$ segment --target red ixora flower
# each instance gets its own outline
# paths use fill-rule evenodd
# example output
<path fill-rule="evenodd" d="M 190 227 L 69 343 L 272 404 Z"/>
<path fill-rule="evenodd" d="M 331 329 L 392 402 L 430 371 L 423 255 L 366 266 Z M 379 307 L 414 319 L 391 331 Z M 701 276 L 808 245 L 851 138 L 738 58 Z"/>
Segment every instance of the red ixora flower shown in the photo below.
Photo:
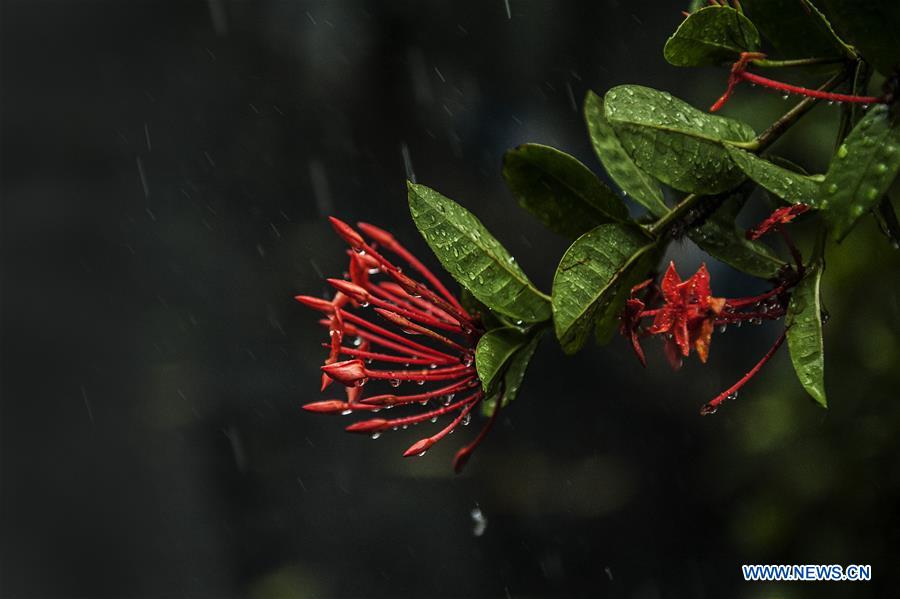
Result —
<path fill-rule="evenodd" d="M 322 391 L 335 380 L 346 387 L 346 398 L 313 402 L 303 406 L 307 411 L 337 414 L 372 413 L 397 407 L 408 412 L 397 418 L 374 418 L 356 422 L 346 427 L 346 431 L 368 434 L 375 438 L 387 431 L 435 421 L 444 416 L 452 416 L 450 422 L 435 434 L 421 439 L 407 449 L 403 456 L 424 455 L 429 448 L 459 427 L 467 425 L 473 411 L 485 398 L 474 364 L 474 350 L 483 331 L 478 317 L 469 314 L 433 273 L 386 231 L 366 223 L 358 223 L 359 232 L 344 221 L 331 217 L 332 228 L 350 245 L 348 270 L 344 278 L 327 280 L 337 291 L 330 300 L 301 295 L 294 297 L 298 302 L 325 314 L 320 323 L 330 331 L 329 353 L 322 368 Z M 495 421 L 502 402 L 497 401 L 490 418 L 483 429 L 472 442 L 458 451 L 454 459 L 454 469 L 459 472 Z M 363 397 L 363 386 L 367 383 L 387 383 L 389 389 L 411 384 L 427 387 L 404 393 L 387 391 Z M 401 259 L 426 282 L 416 281 L 383 255 L 382 250 Z M 373 322 L 373 315 L 385 321 L 383 325 Z"/>
<path fill-rule="evenodd" d="M 692 347 L 703 363 L 707 361 L 712 334 L 717 327 L 722 333 L 731 323 L 739 327 L 744 323 L 760 324 L 764 321 L 780 319 L 784 316 L 788 298 L 788 290 L 796 283 L 796 276 L 786 276 L 785 281 L 767 292 L 757 296 L 731 299 L 712 297 L 709 273 L 704 263 L 691 278 L 682 281 L 675 268 L 674 262 L 670 262 L 660 286 L 656 287 L 650 279 L 633 288 L 620 319 L 622 334 L 629 337 L 639 360 L 647 366 L 640 340 L 643 336 L 663 336 L 666 356 L 674 369 L 681 368 L 683 358 L 689 356 Z M 734 385 L 701 408 L 701 414 L 713 414 L 725 400 L 735 397 L 738 390 L 752 378 L 772 356 L 785 339 L 784 332 L 758 364 Z M 661 299 L 662 303 L 658 308 L 644 309 Z M 653 318 L 652 323 L 645 326 L 642 320 Z M 633 297 L 643 293 L 643 298 Z"/>

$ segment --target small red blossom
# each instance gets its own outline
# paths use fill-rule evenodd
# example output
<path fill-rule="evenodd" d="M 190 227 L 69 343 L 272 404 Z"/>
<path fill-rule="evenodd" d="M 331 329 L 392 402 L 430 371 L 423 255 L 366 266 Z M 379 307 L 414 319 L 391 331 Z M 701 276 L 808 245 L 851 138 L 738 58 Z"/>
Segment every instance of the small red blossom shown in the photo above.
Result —
<path fill-rule="evenodd" d="M 764 321 L 780 319 L 784 316 L 790 289 L 799 278 L 791 275 L 771 290 L 758 296 L 739 298 L 714 297 L 711 292 L 709 273 L 704 263 L 690 279 L 682 281 L 671 261 L 659 286 L 654 285 L 651 279 L 631 289 L 632 295 L 643 294 L 643 298 L 632 297 L 627 300 L 620 318 L 620 332 L 629 339 L 640 362 L 646 367 L 646 360 L 639 340 L 645 336 L 663 336 L 665 354 L 673 368 L 678 369 L 693 349 L 703 363 L 707 362 L 712 335 L 717 327 L 723 331 L 730 323 L 739 326 L 743 323 L 760 324 Z M 735 397 L 737 393 L 762 367 L 774 354 L 785 339 L 783 333 L 762 360 L 734 385 L 705 405 L 701 410 L 701 414 L 713 414 L 725 400 Z M 652 324 L 644 326 L 643 321 L 652 318 Z"/>
<path fill-rule="evenodd" d="M 779 230 L 781 225 L 787 224 L 791 222 L 798 216 L 808 211 L 810 206 L 803 204 L 794 204 L 792 205 L 779 208 L 772 212 L 772 214 L 760 223 L 746 232 L 747 239 L 754 240 L 758 239 L 767 233 L 774 230 Z"/>
<path fill-rule="evenodd" d="M 714 319 L 723 310 L 725 299 L 712 297 L 708 271 L 704 263 L 693 276 L 683 282 L 675 269 L 674 261 L 670 263 L 661 283 L 661 288 L 664 304 L 655 313 L 654 321 L 647 331 L 651 335 L 666 334 L 666 353 L 675 369 L 680 367 L 682 358 L 688 356 L 692 347 L 696 350 L 702 362 L 706 362 Z"/>
<path fill-rule="evenodd" d="M 333 217 L 332 227 L 350 245 L 348 270 L 344 277 L 326 280 L 337 291 L 331 300 L 300 295 L 294 299 L 324 315 L 320 323 L 329 330 L 328 355 L 322 368 L 323 390 L 334 380 L 346 387 L 347 400 L 333 399 L 308 403 L 302 407 L 310 412 L 348 414 L 386 410 L 396 406 L 411 413 L 395 418 L 374 418 L 353 423 L 345 428 L 349 432 L 369 434 L 375 439 L 384 432 L 435 421 L 444 416 L 452 416 L 450 422 L 435 434 L 421 439 L 406 450 L 404 456 L 421 455 L 460 426 L 468 424 L 472 412 L 485 398 L 473 362 L 475 347 L 483 332 L 480 322 L 469 314 L 432 272 L 387 232 L 371 224 L 359 223 L 359 230 Z M 457 473 L 493 425 L 502 402 L 497 401 L 492 416 L 474 440 L 459 451 L 452 462 Z M 429 386 L 415 393 L 385 392 L 364 396 L 363 385 L 386 382 L 389 389 L 411 384 Z M 403 261 L 426 282 L 414 280 L 383 255 L 382 251 L 391 253 Z M 385 322 L 377 325 L 366 311 Z"/>

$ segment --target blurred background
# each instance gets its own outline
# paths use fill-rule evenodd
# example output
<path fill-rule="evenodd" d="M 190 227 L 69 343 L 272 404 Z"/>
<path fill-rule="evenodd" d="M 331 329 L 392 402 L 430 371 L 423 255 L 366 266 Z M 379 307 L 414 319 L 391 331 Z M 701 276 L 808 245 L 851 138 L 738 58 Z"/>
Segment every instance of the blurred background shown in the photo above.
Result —
<path fill-rule="evenodd" d="M 325 333 L 292 295 L 326 293 L 325 279 L 345 268 L 344 246 L 324 220 L 329 213 L 383 225 L 435 265 L 407 213 L 404 181 L 410 173 L 474 211 L 545 291 L 567 243 L 516 207 L 499 174 L 502 152 L 525 141 L 556 145 L 598 170 L 579 111 L 585 92 L 624 83 L 650 84 L 706 108 L 724 89 L 725 71 L 671 68 L 662 58 L 662 44 L 681 20 L 682 2 L 404 1 L 94 1 L 6 0 L 0 8 L 2 151 L 2 350 L 0 422 L 0 594 L 4 597 L 621 597 L 885 597 L 900 583 L 900 447 L 897 255 L 868 218 L 829 260 L 825 283 L 828 412 L 816 407 L 798 386 L 784 350 L 735 400 L 711 417 L 698 417 L 699 406 L 749 370 L 778 334 L 778 323 L 715 334 L 710 361 L 672 373 L 656 344 L 648 344 L 649 368 L 644 371 L 621 338 L 566 359 L 550 339 L 540 346 L 521 393 L 460 477 L 452 475 L 449 458 L 474 431 L 465 428 L 418 460 L 399 456 L 424 431 L 399 431 L 375 441 L 342 432 L 349 419 L 305 414 L 299 405 L 316 400 Z M 742 583 L 740 563 L 872 564 L 872 583 L 771 585 Z M 839 108 L 820 106 L 775 150 L 818 173 L 830 157 Z M 793 102 L 749 87 L 740 89 L 725 111 L 762 129 Z M 714 294 L 732 296 L 762 291 L 766 284 L 710 262 Z M 687 240 L 670 249 L 686 276 L 705 259 Z M 816 73 L 798 73 L 793 81 L 818 81 Z M 766 212 L 762 200 L 744 218 Z"/>

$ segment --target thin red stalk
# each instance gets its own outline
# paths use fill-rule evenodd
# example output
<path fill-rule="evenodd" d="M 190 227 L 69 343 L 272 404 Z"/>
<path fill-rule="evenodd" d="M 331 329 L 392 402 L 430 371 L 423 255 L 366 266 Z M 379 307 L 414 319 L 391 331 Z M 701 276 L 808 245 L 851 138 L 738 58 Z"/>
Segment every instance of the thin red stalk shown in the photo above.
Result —
<path fill-rule="evenodd" d="M 799 250 L 793 242 L 792 238 L 783 226 L 778 226 L 777 229 L 781 235 L 784 242 L 788 248 L 795 262 L 799 276 L 803 276 L 805 270 L 802 259 L 802 256 Z"/>
<path fill-rule="evenodd" d="M 453 468 L 455 473 L 459 474 L 462 470 L 473 452 L 480 444 L 492 428 L 500 412 L 502 405 L 502 395 L 496 398 L 496 403 L 489 419 L 474 440 L 459 450 L 456 454 L 453 460 Z"/>
<path fill-rule="evenodd" d="M 406 354 L 413 358 L 421 357 L 423 352 L 415 350 L 405 345 L 396 343 L 365 330 L 358 329 L 352 325 L 345 325 L 345 332 L 350 335 L 355 335 L 374 344 Z M 447 356 L 440 357 L 427 354 L 428 357 L 436 360 L 457 362 L 461 359 Z M 320 323 L 328 327 L 328 321 L 320 321 Z"/>
<path fill-rule="evenodd" d="M 459 415 L 446 427 L 434 435 L 430 437 L 422 439 L 413 445 L 404 452 L 404 457 L 409 457 L 415 455 L 421 455 L 431 447 L 452 432 L 473 408 L 483 397 L 483 392 L 480 391 L 470 397 L 471 401 L 461 410 Z"/>
<path fill-rule="evenodd" d="M 471 317 L 465 310 L 454 296 L 446 288 L 436 276 L 410 252 L 390 234 L 378 228 L 368 224 L 360 222 L 358 225 L 361 230 L 369 236 L 377 239 L 381 244 L 404 260 L 416 270 L 455 307 L 458 311 L 466 316 L 471 320 Z"/>
<path fill-rule="evenodd" d="M 756 319 L 765 320 L 777 320 L 783 316 L 783 311 L 778 309 L 767 312 L 739 312 L 722 313 L 714 320 L 715 324 L 726 324 Z"/>
<path fill-rule="evenodd" d="M 376 284 L 370 281 L 363 287 L 369 292 L 385 300 L 407 308 L 411 310 L 415 310 L 442 321 L 448 324 L 460 325 L 457 320 L 447 313 L 430 303 L 411 296 L 398 285 L 392 282 L 383 282 Z M 417 304 L 414 300 L 419 299 Z"/>
<path fill-rule="evenodd" d="M 760 295 L 743 298 L 729 299 L 726 304 L 726 308 L 739 308 L 748 305 L 754 304 L 766 300 L 783 292 L 787 288 L 787 284 L 782 284 Z"/>
<path fill-rule="evenodd" d="M 382 432 L 397 427 L 414 424 L 417 424 L 459 409 L 465 405 L 474 401 L 478 393 L 458 401 L 447 406 L 443 406 L 423 413 L 401 418 L 389 419 L 385 419 L 380 423 L 365 427 L 361 427 L 358 425 L 364 425 L 365 421 L 346 427 L 351 432 L 356 432 L 353 427 L 358 427 L 361 432 Z"/>
<path fill-rule="evenodd" d="M 357 402 L 350 403 L 339 400 L 324 400 L 308 403 L 302 406 L 305 410 L 318 413 L 343 413 L 352 410 L 357 410 L 376 411 L 380 409 L 380 406 Z"/>
<path fill-rule="evenodd" d="M 373 306 L 385 309 L 390 311 L 431 326 L 456 333 L 462 333 L 462 328 L 457 324 L 448 323 L 417 310 L 404 308 L 376 297 L 370 297 L 370 302 Z"/>
<path fill-rule="evenodd" d="M 882 102 L 883 98 L 872 96 L 860 96 L 849 94 L 844 94 L 824 91 L 797 86 L 781 82 L 752 73 L 745 71 L 738 71 L 735 75 L 739 78 L 761 86 L 787 93 L 796 94 L 818 99 L 835 102 L 843 102 L 865 104 L 873 104 Z"/>
<path fill-rule="evenodd" d="M 429 364 L 450 364 L 459 361 L 455 359 L 451 360 L 447 359 L 427 358 L 413 358 L 409 356 L 403 356 L 367 351 L 354 348 L 350 348 L 342 346 L 340 349 L 340 354 L 356 357 L 375 360 L 384 362 L 414 364 L 428 365 Z M 328 347 L 328 344 L 323 344 L 324 347 Z"/>
<path fill-rule="evenodd" d="M 406 304 L 412 304 L 427 312 L 445 320 L 449 322 L 458 322 L 458 320 L 445 311 L 427 301 L 409 294 L 403 287 L 393 282 L 383 282 L 376 285 L 380 290 L 386 294 L 391 295 L 388 299 L 399 302 L 406 300 Z"/>
<path fill-rule="evenodd" d="M 412 349 L 416 350 L 419 355 L 427 355 L 453 359 L 453 356 L 432 348 L 417 343 L 372 323 L 348 311 L 341 310 L 343 318 L 353 323 L 364 327 L 384 337 L 395 341 Z"/>
<path fill-rule="evenodd" d="M 411 295 L 410 290 L 405 288 L 409 285 L 416 293 L 426 298 L 432 303 L 454 317 L 461 325 L 465 324 L 471 328 L 477 328 L 471 317 L 465 312 L 458 309 L 452 304 L 443 299 L 426 286 L 403 274 L 401 270 L 373 248 L 367 244 L 362 244 L 361 249 L 380 263 L 383 272 L 392 278 Z"/>
<path fill-rule="evenodd" d="M 416 371 L 406 370 L 401 370 L 389 371 L 365 369 L 366 376 L 370 379 L 377 380 L 420 381 L 435 381 L 452 379 L 456 379 L 465 374 L 474 374 L 475 370 L 473 366 L 462 366 L 440 369 Z"/>
<path fill-rule="evenodd" d="M 700 415 L 709 415 L 715 413 L 720 405 L 729 398 L 733 398 L 736 393 L 769 361 L 785 340 L 786 334 L 783 331 L 773 345 L 757 364 L 732 386 L 721 393 L 702 407 L 700 411 Z"/>
<path fill-rule="evenodd" d="M 381 308 L 375 308 L 375 312 L 393 324 L 402 328 L 406 332 L 410 334 L 421 334 L 460 352 L 465 352 L 468 350 L 450 339 L 412 321 L 390 310 Z"/>
<path fill-rule="evenodd" d="M 475 377 L 473 374 L 452 384 L 433 390 L 417 394 L 409 395 L 402 395 L 386 394 L 368 397 L 361 400 L 361 402 L 380 407 L 384 406 L 388 407 L 424 401 L 446 395 L 453 394 L 464 389 L 470 388 Z"/>

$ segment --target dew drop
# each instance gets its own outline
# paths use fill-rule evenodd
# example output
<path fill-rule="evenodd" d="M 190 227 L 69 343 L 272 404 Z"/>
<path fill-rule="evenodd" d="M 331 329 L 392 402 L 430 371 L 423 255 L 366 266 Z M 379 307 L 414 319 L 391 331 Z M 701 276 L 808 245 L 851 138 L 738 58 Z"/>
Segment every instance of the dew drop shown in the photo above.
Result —
<path fill-rule="evenodd" d="M 422 457 L 426 455 L 427 451 L 428 450 L 425 450 L 417 454 L 417 457 Z"/>
<path fill-rule="evenodd" d="M 374 440 L 378 439 L 381 435 L 381 433 L 379 432 L 375 432 L 370 435 L 370 438 Z"/>
<path fill-rule="evenodd" d="M 349 415 L 353 413 L 353 410 L 351 409 L 346 409 L 341 412 L 341 415 L 345 416 Z"/>
<path fill-rule="evenodd" d="M 415 383 L 420 386 L 421 386 L 425 384 L 425 380 L 419 380 Z"/>
<path fill-rule="evenodd" d="M 394 388 L 399 387 L 400 383 L 400 379 L 390 379 L 389 381 L 389 385 Z"/>

